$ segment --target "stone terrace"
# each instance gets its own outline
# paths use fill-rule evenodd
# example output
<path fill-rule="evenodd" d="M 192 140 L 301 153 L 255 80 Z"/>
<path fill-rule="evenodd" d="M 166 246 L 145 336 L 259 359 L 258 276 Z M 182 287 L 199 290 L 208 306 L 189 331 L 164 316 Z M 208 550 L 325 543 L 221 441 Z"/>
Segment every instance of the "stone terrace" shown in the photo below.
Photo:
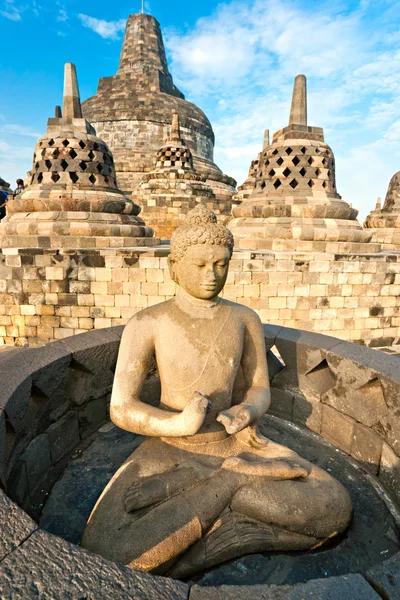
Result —
<path fill-rule="evenodd" d="M 17 346 L 40 345 L 52 340 L 95 329 L 124 324 L 137 311 L 172 297 L 175 292 L 175 284 L 170 277 L 167 262 L 169 246 L 153 250 L 141 248 L 127 249 L 60 250 L 54 249 L 3 249 L 0 253 L 0 339 L 4 344 Z M 383 346 L 395 343 L 400 336 L 400 254 L 353 254 L 235 251 L 223 294 L 225 298 L 250 306 L 257 311 L 263 321 L 290 327 L 300 327 L 311 331 L 329 333 L 339 338 L 371 346 Z"/>

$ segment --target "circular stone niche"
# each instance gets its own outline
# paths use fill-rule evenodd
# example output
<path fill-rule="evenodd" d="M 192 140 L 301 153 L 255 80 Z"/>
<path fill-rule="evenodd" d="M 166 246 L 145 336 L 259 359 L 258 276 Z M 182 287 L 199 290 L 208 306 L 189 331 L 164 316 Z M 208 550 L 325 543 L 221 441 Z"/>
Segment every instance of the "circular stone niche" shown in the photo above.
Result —
<path fill-rule="evenodd" d="M 260 433 L 272 440 L 289 447 L 339 480 L 349 492 L 355 509 L 352 524 L 342 536 L 314 551 L 250 554 L 199 573 L 182 583 L 166 578 L 143 575 L 84 551 L 79 546 L 86 522 L 100 494 L 112 476 L 144 438 L 117 428 L 108 418 L 108 405 L 122 328 L 113 328 L 80 335 L 36 349 L 6 352 L 0 359 L 0 375 L 13 365 L 12 383 L 2 392 L 8 399 L 0 398 L 6 433 L 6 489 L 11 511 L 15 500 L 21 507 L 14 524 L 6 529 L 13 537 L 12 549 L 2 558 L 0 545 L 0 590 L 23 593 L 39 575 L 32 575 L 31 546 L 42 536 L 45 550 L 40 576 L 52 578 L 57 590 L 50 597 L 74 597 L 74 592 L 85 593 L 99 586 L 104 593 L 102 576 L 115 597 L 152 598 L 129 587 L 130 577 L 145 578 L 156 586 L 154 597 L 183 598 L 190 588 L 190 598 L 229 598 L 252 585 L 252 598 L 293 598 L 289 595 L 263 595 L 298 591 L 308 597 L 331 597 L 397 598 L 400 593 L 399 477 L 397 405 L 400 389 L 398 358 L 329 337 L 275 326 L 264 326 L 272 393 L 271 409 L 260 423 Z M 65 547 L 79 565 L 85 565 L 90 556 L 92 577 L 98 572 L 98 581 L 78 583 L 73 573 L 58 571 L 54 565 L 59 560 L 65 564 Z M 160 389 L 157 373 L 152 373 L 145 383 L 142 400 L 157 405 Z M 31 535 L 17 535 L 16 531 L 27 518 L 32 529 Z M 24 393 L 27 400 L 16 418 L 16 407 Z M 25 575 L 18 579 L 18 560 L 23 560 Z M 0 504 L 0 521 L 7 516 Z M 115 591 L 110 583 L 113 578 L 119 582 Z M 106 576 L 108 567 L 119 571 Z M 64 588 L 72 593 L 63 596 Z"/>

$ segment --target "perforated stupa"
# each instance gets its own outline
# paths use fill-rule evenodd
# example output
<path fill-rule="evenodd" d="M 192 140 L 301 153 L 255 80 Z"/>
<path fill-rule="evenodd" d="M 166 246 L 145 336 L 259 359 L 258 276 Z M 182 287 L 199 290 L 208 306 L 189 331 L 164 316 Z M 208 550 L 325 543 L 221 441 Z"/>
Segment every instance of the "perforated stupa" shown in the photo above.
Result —
<path fill-rule="evenodd" d="M 230 200 L 217 200 L 212 188 L 206 180 L 205 176 L 200 174 L 194 167 L 192 153 L 181 134 L 178 112 L 174 111 L 172 117 L 172 122 L 169 136 L 164 145 L 158 150 L 154 170 L 144 175 L 141 183 L 131 196 L 143 209 L 143 215 L 146 221 L 154 230 L 157 236 L 164 239 L 169 239 L 176 228 L 184 223 L 185 215 L 200 202 L 216 213 L 219 221 L 225 222 L 230 218 L 231 204 Z"/>
<path fill-rule="evenodd" d="M 106 143 L 96 135 L 94 128 L 82 116 L 75 66 L 69 63 L 65 64 L 63 110 L 56 106 L 56 118 L 49 118 L 46 134 L 39 138 L 35 148 L 29 185 L 25 192 L 9 203 L 8 214 L 0 226 L 0 247 L 30 248 L 34 247 L 71 248 L 153 246 L 160 240 L 154 239 L 152 230 L 137 216 L 141 209 L 119 190 L 117 186 L 113 157 Z"/>
<path fill-rule="evenodd" d="M 228 224 L 235 237 L 236 248 L 251 249 L 350 252 L 376 252 L 380 246 L 368 243 L 372 233 L 363 230 L 356 219 L 358 211 L 345 202 L 337 192 L 335 177 L 335 161 L 332 149 L 324 142 L 323 128 L 307 126 L 306 77 L 300 74 L 295 80 L 289 125 L 273 134 L 272 144 L 266 143 L 256 166 L 253 191 L 238 205 L 234 206 L 232 212 L 234 219 Z"/>
<path fill-rule="evenodd" d="M 383 206 L 381 207 L 380 197 L 378 198 L 375 209 L 367 217 L 364 223 L 364 227 L 372 232 L 372 240 L 381 244 L 383 249 L 388 250 L 400 250 L 400 170 L 391 178 Z"/>

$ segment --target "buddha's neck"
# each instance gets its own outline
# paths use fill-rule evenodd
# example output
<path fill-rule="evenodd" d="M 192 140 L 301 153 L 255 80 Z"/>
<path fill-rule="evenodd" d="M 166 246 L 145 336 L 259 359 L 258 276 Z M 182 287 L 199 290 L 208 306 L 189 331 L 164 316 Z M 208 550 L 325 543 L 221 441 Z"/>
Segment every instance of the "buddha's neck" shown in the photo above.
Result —
<path fill-rule="evenodd" d="M 179 307 L 186 312 L 191 312 L 201 310 L 209 310 L 217 307 L 220 302 L 220 298 L 217 296 L 212 299 L 200 299 L 192 296 L 185 291 L 182 287 L 178 286 L 176 294 L 176 301 Z"/>

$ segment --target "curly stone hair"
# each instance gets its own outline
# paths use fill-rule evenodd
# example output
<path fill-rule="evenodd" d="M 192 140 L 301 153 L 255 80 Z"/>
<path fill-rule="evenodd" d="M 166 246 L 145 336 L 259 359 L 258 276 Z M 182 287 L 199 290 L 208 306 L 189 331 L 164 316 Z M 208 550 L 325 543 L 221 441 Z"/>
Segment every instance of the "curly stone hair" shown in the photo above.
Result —
<path fill-rule="evenodd" d="M 231 257 L 233 252 L 234 240 L 232 232 L 223 225 L 217 223 L 217 219 L 215 213 L 205 207 L 201 203 L 186 214 L 185 224 L 177 228 L 173 233 L 171 237 L 171 257 L 176 260 L 181 259 L 185 251 L 189 246 L 197 244 L 204 244 L 219 245 L 227 247 Z"/>

